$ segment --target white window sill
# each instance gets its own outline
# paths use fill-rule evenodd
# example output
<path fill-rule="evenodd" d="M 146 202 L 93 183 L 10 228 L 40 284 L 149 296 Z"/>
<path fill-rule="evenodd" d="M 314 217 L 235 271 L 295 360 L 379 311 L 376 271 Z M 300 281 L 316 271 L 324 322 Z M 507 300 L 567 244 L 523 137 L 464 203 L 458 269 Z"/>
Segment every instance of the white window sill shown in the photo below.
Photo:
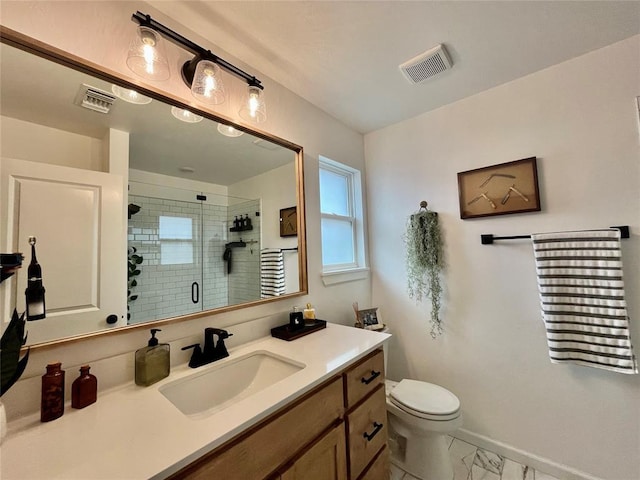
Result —
<path fill-rule="evenodd" d="M 336 284 L 367 279 L 369 276 L 369 268 L 356 268 L 352 269 L 332 272 L 326 272 L 322 273 L 322 279 L 325 286 L 330 286 Z"/>

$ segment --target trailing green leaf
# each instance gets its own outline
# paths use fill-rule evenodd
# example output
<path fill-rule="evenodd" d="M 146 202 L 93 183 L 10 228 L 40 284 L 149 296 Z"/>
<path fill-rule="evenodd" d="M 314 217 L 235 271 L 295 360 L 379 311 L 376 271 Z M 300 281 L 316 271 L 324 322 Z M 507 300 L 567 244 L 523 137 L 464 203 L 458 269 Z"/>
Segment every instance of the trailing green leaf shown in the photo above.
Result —
<path fill-rule="evenodd" d="M 133 288 L 137 286 L 138 282 L 135 277 L 140 276 L 141 270 L 137 267 L 143 263 L 143 256 L 136 254 L 137 250 L 134 246 L 128 248 L 128 258 L 127 262 L 128 272 L 127 276 L 128 280 L 127 291 L 127 319 L 129 320 L 131 316 L 130 311 L 130 306 L 129 304 L 137 299 L 139 295 L 132 295 Z"/>
<path fill-rule="evenodd" d="M 440 273 L 443 268 L 443 246 L 437 213 L 428 211 L 421 211 L 409 217 L 405 234 L 408 289 L 409 296 L 419 301 L 427 297 L 431 297 L 431 336 L 435 338 L 442 333 L 442 322 L 439 315 L 442 290 L 440 279 Z"/>
<path fill-rule="evenodd" d="M 20 360 L 20 353 L 22 346 L 26 343 L 27 337 L 25 334 L 25 313 L 19 316 L 15 308 L 11 320 L 0 340 L 0 396 L 4 395 L 15 383 L 19 379 L 26 367 L 29 355 L 29 349 Z"/>

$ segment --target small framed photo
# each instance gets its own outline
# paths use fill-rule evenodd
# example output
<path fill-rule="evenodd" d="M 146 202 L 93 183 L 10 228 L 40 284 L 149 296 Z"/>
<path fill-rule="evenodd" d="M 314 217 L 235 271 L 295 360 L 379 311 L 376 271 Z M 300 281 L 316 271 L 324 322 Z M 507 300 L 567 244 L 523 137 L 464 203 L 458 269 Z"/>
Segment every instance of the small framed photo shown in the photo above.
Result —
<path fill-rule="evenodd" d="M 358 311 L 358 323 L 360 323 L 364 329 L 375 330 L 380 330 L 384 328 L 384 325 L 381 320 L 377 311 L 379 309 L 377 308 L 372 308 Z"/>
<path fill-rule="evenodd" d="M 460 218 L 464 219 L 516 213 L 532 212 L 541 210 L 538 183 L 536 157 L 530 157 L 524 159 L 457 173 L 459 197 Z"/>

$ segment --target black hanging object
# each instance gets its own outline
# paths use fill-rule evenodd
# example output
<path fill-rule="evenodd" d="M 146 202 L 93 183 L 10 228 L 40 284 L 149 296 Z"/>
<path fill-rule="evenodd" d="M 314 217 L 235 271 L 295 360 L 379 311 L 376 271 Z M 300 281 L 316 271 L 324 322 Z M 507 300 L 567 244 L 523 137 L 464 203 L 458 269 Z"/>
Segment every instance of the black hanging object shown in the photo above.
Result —
<path fill-rule="evenodd" d="M 505 240 L 526 239 L 530 239 L 532 235 L 522 235 L 500 236 L 496 236 L 492 234 L 481 234 L 481 244 L 486 245 L 492 244 L 497 240 Z M 621 239 L 626 239 L 630 238 L 630 228 L 627 224 L 622 226 L 613 226 L 609 228 L 616 229 L 620 230 L 621 234 Z"/>
<path fill-rule="evenodd" d="M 28 276 L 27 287 L 25 291 L 27 320 L 30 321 L 42 319 L 46 318 L 45 299 L 45 288 L 43 287 L 41 267 L 37 261 L 35 245 L 36 243 L 36 237 L 29 237 L 29 243 L 31 246 L 31 261 L 28 267 Z"/>

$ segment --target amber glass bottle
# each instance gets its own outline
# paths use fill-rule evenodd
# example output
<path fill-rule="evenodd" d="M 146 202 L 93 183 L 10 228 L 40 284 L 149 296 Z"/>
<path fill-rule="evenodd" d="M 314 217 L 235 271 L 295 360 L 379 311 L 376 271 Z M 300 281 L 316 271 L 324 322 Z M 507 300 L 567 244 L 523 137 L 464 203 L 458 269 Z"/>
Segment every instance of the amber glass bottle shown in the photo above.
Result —
<path fill-rule="evenodd" d="M 42 423 L 54 420 L 63 415 L 64 410 L 65 373 L 61 368 L 61 362 L 51 364 L 47 365 L 46 372 L 42 377 L 41 419 Z"/>
<path fill-rule="evenodd" d="M 80 376 L 72 383 L 72 408 L 81 409 L 91 404 L 96 402 L 97 396 L 97 378 L 93 375 L 89 373 L 90 367 L 91 366 L 85 365 L 80 367 Z"/>

